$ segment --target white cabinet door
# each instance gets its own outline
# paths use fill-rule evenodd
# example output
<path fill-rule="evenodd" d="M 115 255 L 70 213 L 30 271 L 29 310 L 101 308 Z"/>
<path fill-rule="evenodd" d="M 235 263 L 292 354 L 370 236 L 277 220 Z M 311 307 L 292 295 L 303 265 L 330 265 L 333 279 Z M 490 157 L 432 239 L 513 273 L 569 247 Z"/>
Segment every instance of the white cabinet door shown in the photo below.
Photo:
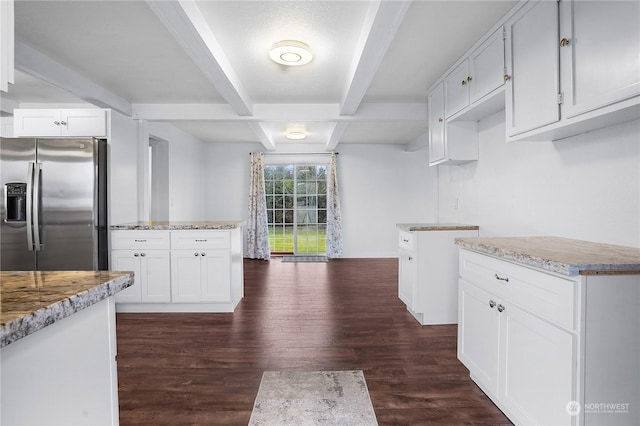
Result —
<path fill-rule="evenodd" d="M 21 136 L 44 137 L 102 137 L 107 136 L 107 114 L 105 109 L 16 109 L 14 112 L 14 134 L 16 137 Z"/>
<path fill-rule="evenodd" d="M 148 250 L 140 253 L 141 297 L 142 302 L 153 302 L 157 303 L 170 302 L 171 298 L 170 267 L 170 260 L 169 251 L 163 250 Z"/>
<path fill-rule="evenodd" d="M 417 276 L 417 260 L 412 252 L 404 250 L 399 250 L 399 281 L 398 296 L 407 306 L 411 311 L 415 310 L 415 292 Z"/>
<path fill-rule="evenodd" d="M 563 118 L 572 117 L 640 94 L 640 1 L 563 1 L 561 5 L 562 16 L 560 37 L 567 41 L 560 50 L 563 80 L 562 87 L 565 99 L 562 108 Z"/>
<path fill-rule="evenodd" d="M 209 250 L 201 252 L 200 259 L 202 271 L 202 302 L 227 302 L 231 300 L 230 255 L 228 250 Z"/>
<path fill-rule="evenodd" d="M 139 251 L 133 250 L 112 250 L 111 255 L 111 271 L 134 271 L 134 284 L 115 295 L 115 301 L 118 303 L 141 303 L 141 275 Z"/>
<path fill-rule="evenodd" d="M 471 81 L 471 77 L 469 71 L 469 63 L 465 60 L 452 71 L 444 80 L 445 106 L 445 118 L 447 118 L 469 105 L 469 85 Z"/>
<path fill-rule="evenodd" d="M 433 165 L 446 160 L 446 154 L 444 132 L 444 91 L 443 84 L 439 83 L 428 95 L 429 123 L 429 164 Z"/>
<path fill-rule="evenodd" d="M 497 309 L 498 300 L 488 293 L 464 280 L 459 280 L 458 331 L 458 358 L 469 370 L 474 379 L 493 395 L 497 395 L 498 389 L 499 325 L 499 319 Z"/>
<path fill-rule="evenodd" d="M 505 59 L 503 27 L 500 27 L 496 32 L 476 49 L 469 57 L 469 70 L 472 80 L 468 83 L 470 103 L 474 103 L 504 84 Z"/>
<path fill-rule="evenodd" d="M 201 284 L 202 280 L 201 263 L 200 252 L 192 250 L 171 250 L 171 290 L 173 302 L 200 302 L 202 298 Z"/>
<path fill-rule="evenodd" d="M 498 398 L 517 420 L 516 423 L 527 424 L 550 425 L 571 424 L 571 417 L 566 409 L 568 402 L 578 400 L 572 389 L 576 379 L 577 365 L 573 357 L 575 336 L 513 305 L 505 304 L 500 316 L 500 351 L 499 385 Z"/>
<path fill-rule="evenodd" d="M 532 2 L 519 11 L 510 21 L 506 28 L 507 42 L 507 72 L 510 77 L 506 85 L 506 130 L 509 137 L 559 121 L 560 115 L 558 99 L 559 92 L 559 69 L 558 6 L 556 1 Z"/>

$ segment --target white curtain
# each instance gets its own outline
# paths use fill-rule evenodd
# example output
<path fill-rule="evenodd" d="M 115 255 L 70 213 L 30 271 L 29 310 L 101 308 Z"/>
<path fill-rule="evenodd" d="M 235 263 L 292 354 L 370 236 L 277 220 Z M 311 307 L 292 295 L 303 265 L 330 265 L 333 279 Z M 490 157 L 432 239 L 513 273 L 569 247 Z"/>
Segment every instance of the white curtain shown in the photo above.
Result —
<path fill-rule="evenodd" d="M 250 177 L 249 200 L 249 216 L 247 228 L 247 256 L 252 259 L 270 259 L 270 253 L 265 191 L 264 170 L 264 154 L 260 152 L 250 153 Z"/>
<path fill-rule="evenodd" d="M 327 186 L 327 231 L 326 252 L 327 258 L 338 258 L 343 257 L 343 244 L 342 221 L 339 194 L 337 172 L 337 154 L 332 151 L 331 156 Z"/>

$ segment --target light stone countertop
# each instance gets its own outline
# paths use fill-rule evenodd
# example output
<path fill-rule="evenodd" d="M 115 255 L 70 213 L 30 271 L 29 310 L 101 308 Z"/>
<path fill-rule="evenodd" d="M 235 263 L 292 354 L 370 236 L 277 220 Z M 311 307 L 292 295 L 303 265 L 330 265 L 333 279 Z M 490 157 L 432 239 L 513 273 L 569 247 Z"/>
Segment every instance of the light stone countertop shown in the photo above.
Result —
<path fill-rule="evenodd" d="M 548 236 L 538 237 L 492 237 L 470 238 L 456 238 L 455 243 L 461 247 L 518 263 L 569 276 L 597 274 L 640 274 L 640 248 L 630 247 Z"/>
<path fill-rule="evenodd" d="M 87 271 L 1 271 L 0 276 L 0 348 L 8 345 L 22 338 L 111 296 L 133 284 L 133 272 Z"/>
<path fill-rule="evenodd" d="M 458 223 L 400 223 L 395 225 L 398 229 L 406 232 L 419 231 L 448 231 L 471 230 L 479 230 L 479 226 L 475 225 L 462 224 Z"/>
<path fill-rule="evenodd" d="M 156 222 L 137 222 L 114 225 L 109 226 L 111 230 L 215 230 L 234 229 L 243 225 L 244 221 L 161 221 Z"/>

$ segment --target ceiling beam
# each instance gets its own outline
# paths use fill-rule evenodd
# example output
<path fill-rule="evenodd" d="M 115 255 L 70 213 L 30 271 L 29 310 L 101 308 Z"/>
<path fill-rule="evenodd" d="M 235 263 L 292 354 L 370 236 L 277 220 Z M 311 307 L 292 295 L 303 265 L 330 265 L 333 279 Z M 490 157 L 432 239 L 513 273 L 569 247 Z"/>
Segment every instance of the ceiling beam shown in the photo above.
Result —
<path fill-rule="evenodd" d="M 131 115 L 131 106 L 130 102 L 114 93 L 97 84 L 88 78 L 54 60 L 19 40 L 15 40 L 15 68 L 69 92 L 73 94 L 82 100 L 102 108 L 111 108 L 128 116 Z"/>
<path fill-rule="evenodd" d="M 238 115 L 247 116 L 252 114 L 253 105 L 245 89 L 219 43 L 194 0 L 147 0 L 147 4 L 178 42 L 215 88 Z"/>
<path fill-rule="evenodd" d="M 371 3 L 354 58 L 346 90 L 341 102 L 340 113 L 344 115 L 352 115 L 356 113 L 401 23 L 411 3 L 411 0 L 383 1 L 379 0 Z"/>
<path fill-rule="evenodd" d="M 339 104 L 254 104 L 254 116 L 238 116 L 231 107 L 225 104 L 132 104 L 133 118 L 153 121 L 166 120 L 191 120 L 268 122 L 299 121 L 303 122 L 378 121 L 426 121 L 427 113 L 427 103 L 381 103 L 375 104 L 366 103 L 361 105 L 356 115 L 339 115 Z"/>
<path fill-rule="evenodd" d="M 275 150 L 275 144 L 272 139 L 268 132 L 267 132 L 262 124 L 258 122 L 247 122 L 249 126 L 256 135 L 262 144 L 266 149 L 270 151 Z"/>
<path fill-rule="evenodd" d="M 339 122 L 335 124 L 332 130 L 328 142 L 327 140 L 326 149 L 327 151 L 331 151 L 335 149 L 340 141 L 341 138 L 344 132 L 347 128 L 349 126 L 349 122 Z"/>

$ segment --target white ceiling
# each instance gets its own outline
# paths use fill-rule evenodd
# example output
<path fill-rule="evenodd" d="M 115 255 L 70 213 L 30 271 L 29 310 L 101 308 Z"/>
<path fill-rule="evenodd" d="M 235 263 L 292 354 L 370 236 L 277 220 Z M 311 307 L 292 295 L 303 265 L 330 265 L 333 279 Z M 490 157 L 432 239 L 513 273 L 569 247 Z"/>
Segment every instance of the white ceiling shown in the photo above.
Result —
<path fill-rule="evenodd" d="M 331 150 L 339 143 L 371 143 L 422 144 L 426 139 L 426 89 L 507 12 L 515 1 L 426 1 L 422 0 L 348 1 L 242 1 L 185 1 L 177 0 L 121 1 L 15 0 L 16 57 L 16 81 L 3 96 L 3 106 L 45 102 L 68 103 L 83 101 L 114 109 L 134 118 L 168 121 L 205 142 L 262 142 L 267 149 L 291 146 L 284 136 L 287 130 L 303 130 L 309 134 L 304 144 L 321 144 Z M 310 45 L 315 56 L 310 65 L 285 68 L 267 58 L 270 45 L 283 39 L 298 39 Z"/>

